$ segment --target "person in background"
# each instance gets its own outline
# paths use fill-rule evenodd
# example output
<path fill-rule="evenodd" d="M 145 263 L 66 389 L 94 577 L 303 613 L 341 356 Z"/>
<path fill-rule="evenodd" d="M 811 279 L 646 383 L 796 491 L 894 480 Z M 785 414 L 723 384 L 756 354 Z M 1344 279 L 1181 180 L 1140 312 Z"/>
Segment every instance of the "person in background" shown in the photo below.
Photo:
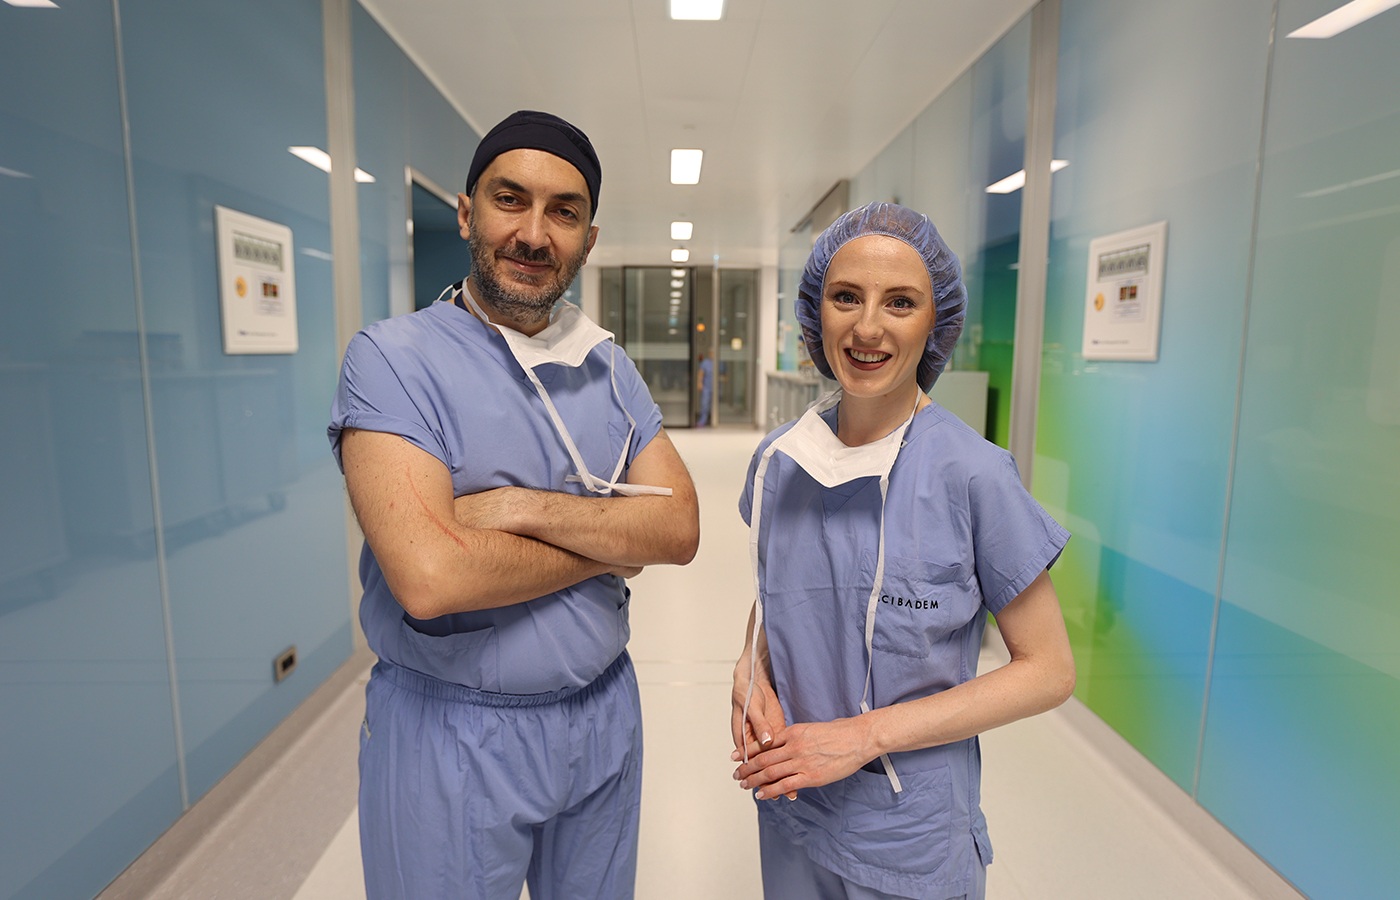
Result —
<path fill-rule="evenodd" d="M 359 566 L 364 589 L 360 615 L 370 647 L 379 657 L 368 683 L 360 759 L 360 832 L 368 898 L 517 898 L 525 881 L 534 900 L 632 897 L 635 877 L 642 748 L 638 686 L 628 654 L 628 577 L 656 563 L 685 564 L 698 548 L 698 511 L 691 479 L 660 424 L 660 413 L 633 364 L 602 330 L 570 304 L 556 304 L 594 247 L 601 168 L 589 139 L 572 124 L 547 113 L 518 111 L 481 139 L 459 198 L 459 226 L 472 254 L 472 273 L 423 311 L 375 323 L 356 335 L 346 351 L 328 433 L 366 542 Z"/>
<path fill-rule="evenodd" d="M 960 333 L 967 299 L 958 263 L 927 217 L 895 204 L 875 203 L 843 215 L 817 239 L 800 283 L 796 311 L 811 359 L 839 388 L 796 420 L 768 434 L 754 455 L 739 505 L 749 528 L 757 598 L 734 675 L 732 726 L 736 780 L 757 798 L 764 893 L 769 900 L 828 898 L 982 898 L 992 851 L 979 801 L 980 761 L 978 733 L 1061 704 L 1074 689 L 1074 662 L 1049 570 L 1070 537 L 1024 490 L 1012 458 L 927 397 Z M 977 662 L 987 612 L 992 613 L 1010 652 L 1009 664 L 978 676 Z"/>
<path fill-rule="evenodd" d="M 702 351 L 699 355 L 697 371 L 699 398 L 699 410 L 696 423 L 696 427 L 707 427 L 709 423 L 710 411 L 713 397 L 714 379 L 714 363 L 709 353 Z"/>

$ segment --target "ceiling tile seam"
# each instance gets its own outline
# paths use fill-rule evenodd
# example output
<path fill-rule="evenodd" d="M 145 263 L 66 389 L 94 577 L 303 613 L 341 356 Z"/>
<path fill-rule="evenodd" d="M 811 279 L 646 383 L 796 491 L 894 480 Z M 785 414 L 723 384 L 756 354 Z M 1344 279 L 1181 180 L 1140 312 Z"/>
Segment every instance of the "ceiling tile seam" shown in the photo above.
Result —
<path fill-rule="evenodd" d="M 759 32 L 768 0 L 763 0 L 760 4 L 757 17 L 753 21 L 750 31 L 749 51 L 746 56 L 745 68 L 739 82 L 738 99 L 732 106 L 728 124 L 724 138 L 726 145 L 732 145 L 738 113 L 747 91 L 750 74 L 752 72 Z"/>

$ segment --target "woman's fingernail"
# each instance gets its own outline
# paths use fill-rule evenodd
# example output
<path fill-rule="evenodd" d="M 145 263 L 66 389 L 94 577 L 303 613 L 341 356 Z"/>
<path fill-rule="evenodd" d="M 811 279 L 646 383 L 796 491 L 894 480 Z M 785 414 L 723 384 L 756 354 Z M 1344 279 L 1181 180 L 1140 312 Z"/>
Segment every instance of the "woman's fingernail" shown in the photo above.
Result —
<path fill-rule="evenodd" d="M 767 799 L 764 794 L 763 790 L 758 790 L 755 795 L 756 799 L 762 800 Z"/>
<path fill-rule="evenodd" d="M 741 758 L 740 752 L 736 750 L 731 753 L 731 761 L 738 762 Z"/>
<path fill-rule="evenodd" d="M 760 740 L 761 745 L 766 746 L 771 743 L 773 739 L 770 734 L 764 733 Z"/>

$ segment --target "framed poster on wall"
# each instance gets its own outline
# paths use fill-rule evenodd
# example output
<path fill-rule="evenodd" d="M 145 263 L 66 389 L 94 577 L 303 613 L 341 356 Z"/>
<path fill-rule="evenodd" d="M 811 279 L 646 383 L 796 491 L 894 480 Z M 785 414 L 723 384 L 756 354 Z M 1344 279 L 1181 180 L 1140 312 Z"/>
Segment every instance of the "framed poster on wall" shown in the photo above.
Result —
<path fill-rule="evenodd" d="M 1156 361 L 1158 357 L 1167 221 L 1161 222 L 1097 238 L 1090 242 L 1082 351 L 1086 360 Z"/>
<path fill-rule="evenodd" d="M 225 354 L 292 354 L 298 349 L 294 267 L 293 236 L 290 227 L 215 205 L 221 316 Z"/>

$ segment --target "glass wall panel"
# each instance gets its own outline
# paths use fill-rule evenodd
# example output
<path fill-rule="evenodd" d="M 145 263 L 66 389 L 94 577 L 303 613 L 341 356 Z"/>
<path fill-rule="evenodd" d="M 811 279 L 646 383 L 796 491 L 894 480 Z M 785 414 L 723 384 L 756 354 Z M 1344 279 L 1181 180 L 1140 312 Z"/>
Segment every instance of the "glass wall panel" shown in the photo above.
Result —
<path fill-rule="evenodd" d="M 707 364 L 704 358 L 714 359 L 715 283 L 714 268 L 697 268 L 688 269 L 692 287 L 694 317 L 691 329 L 693 337 L 693 351 L 689 375 L 690 379 L 691 409 L 690 423 L 702 428 L 713 424 L 712 396 L 702 396 L 703 382 L 700 369 Z M 702 401 L 706 408 L 702 412 Z"/>
<path fill-rule="evenodd" d="M 405 61 L 401 50 L 359 3 L 352 3 L 352 60 L 354 83 L 356 165 L 374 176 L 375 182 L 358 185 L 356 194 L 360 227 L 361 304 L 365 323 L 389 317 L 391 310 L 403 311 L 410 307 L 406 300 L 409 285 L 406 180 L 404 166 L 408 164 L 409 120 L 403 98 Z"/>
<path fill-rule="evenodd" d="M 182 0 L 153 0 L 121 7 L 145 316 L 151 375 L 151 414 L 190 800 L 198 799 L 343 662 L 352 649 L 346 600 L 343 486 L 325 439 L 328 402 L 335 388 L 338 358 L 331 282 L 328 175 L 288 152 L 291 146 L 326 147 L 326 104 L 321 5 L 317 0 L 257 0 L 236 4 Z M 214 224 L 216 204 L 287 226 L 294 235 L 286 272 L 294 281 L 299 349 L 290 355 L 226 355 L 223 350 Z M 135 385 L 116 381 L 89 389 L 100 409 L 121 408 Z M 273 680 L 273 659 L 291 645 L 298 649 L 298 669 L 280 684 Z M 94 482 L 111 477 L 113 462 L 98 456 L 85 466 Z M 133 508 L 112 507 L 110 527 L 126 527 Z"/>
<path fill-rule="evenodd" d="M 810 226 L 805 226 L 787 236 L 779 251 L 779 270 L 777 349 L 776 370 L 791 372 L 811 365 L 803 344 L 794 309 L 801 276 L 811 250 L 815 235 Z"/>
<path fill-rule="evenodd" d="M 1400 219 L 1400 61 L 1400 10 L 1393 10 L 1328 40 L 1300 40 L 1283 36 L 1336 7 L 1330 0 L 1284 0 L 1279 6 L 1262 169 L 1258 230 L 1221 607 L 1199 789 L 1199 801 L 1313 898 L 1390 896 L 1400 881 L 1400 768 L 1395 764 L 1400 732 L 1400 559 Z"/>
<path fill-rule="evenodd" d="M 356 162 L 376 180 L 358 187 L 360 230 L 361 301 L 365 323 L 412 310 L 424 298 L 416 293 L 408 218 L 411 205 L 409 168 L 452 196 L 463 188 L 468 165 L 477 144 L 477 136 L 377 22 L 357 3 L 352 4 L 352 61 L 354 76 Z M 424 277 L 442 281 L 435 290 L 423 283 L 422 294 L 436 297 L 443 287 L 464 277 L 469 271 L 469 254 L 464 243 L 453 244 L 444 236 L 433 245 L 443 265 Z"/>
<path fill-rule="evenodd" d="M 693 422 L 692 362 L 695 357 L 692 343 L 693 297 L 702 293 L 695 277 L 706 272 L 680 268 L 648 267 L 628 267 L 623 270 L 624 294 L 623 346 L 637 366 L 653 398 L 661 408 L 663 425 L 667 427 L 690 426 Z"/>
<path fill-rule="evenodd" d="M 716 392 L 718 396 L 718 423 L 725 424 L 749 423 L 753 421 L 753 398 L 755 371 L 756 324 L 758 300 L 758 270 L 720 269 L 720 307 L 718 327 L 719 363 L 716 375 Z"/>
<path fill-rule="evenodd" d="M 31 9 L 0 5 L 0 183 L 0 485 L 0 819 L 0 898 L 86 897 L 97 893 L 182 811 L 159 579 L 154 550 L 148 447 L 118 90 L 114 21 L 110 3 Z"/>
<path fill-rule="evenodd" d="M 599 278 L 600 302 L 600 317 L 599 324 L 614 335 L 617 342 L 622 346 L 626 347 L 626 335 L 624 330 L 623 269 L 616 267 L 605 267 L 600 269 Z"/>
<path fill-rule="evenodd" d="M 1062 9 L 1054 156 L 1070 164 L 1054 176 L 1034 493 L 1075 536 L 1054 571 L 1079 669 L 1077 695 L 1185 790 L 1193 787 L 1218 573 L 1246 296 L 1254 183 L 1269 48 L 1270 0 L 1222 4 L 1199 0 L 1170 4 L 1122 3 L 1111 0 L 1064 0 Z M 1157 362 L 1090 362 L 1081 355 L 1089 243 L 1093 238 L 1163 220 L 1168 224 L 1160 350 Z"/>
<path fill-rule="evenodd" d="M 434 302 L 447 287 L 457 282 L 470 272 L 470 254 L 467 243 L 461 238 L 455 203 L 450 205 L 434 192 L 415 182 L 411 186 L 412 223 L 411 236 L 414 309 L 422 309 Z"/>
<path fill-rule="evenodd" d="M 966 184 L 969 204 L 968 249 L 962 260 L 969 296 L 968 320 L 953 357 L 952 368 L 988 372 L 987 438 L 1006 448 L 1008 444 L 1019 261 L 1022 192 L 1018 190 L 987 190 L 1023 168 L 1031 32 L 1029 15 L 1014 27 L 975 64 L 970 74 L 971 123 Z"/>

